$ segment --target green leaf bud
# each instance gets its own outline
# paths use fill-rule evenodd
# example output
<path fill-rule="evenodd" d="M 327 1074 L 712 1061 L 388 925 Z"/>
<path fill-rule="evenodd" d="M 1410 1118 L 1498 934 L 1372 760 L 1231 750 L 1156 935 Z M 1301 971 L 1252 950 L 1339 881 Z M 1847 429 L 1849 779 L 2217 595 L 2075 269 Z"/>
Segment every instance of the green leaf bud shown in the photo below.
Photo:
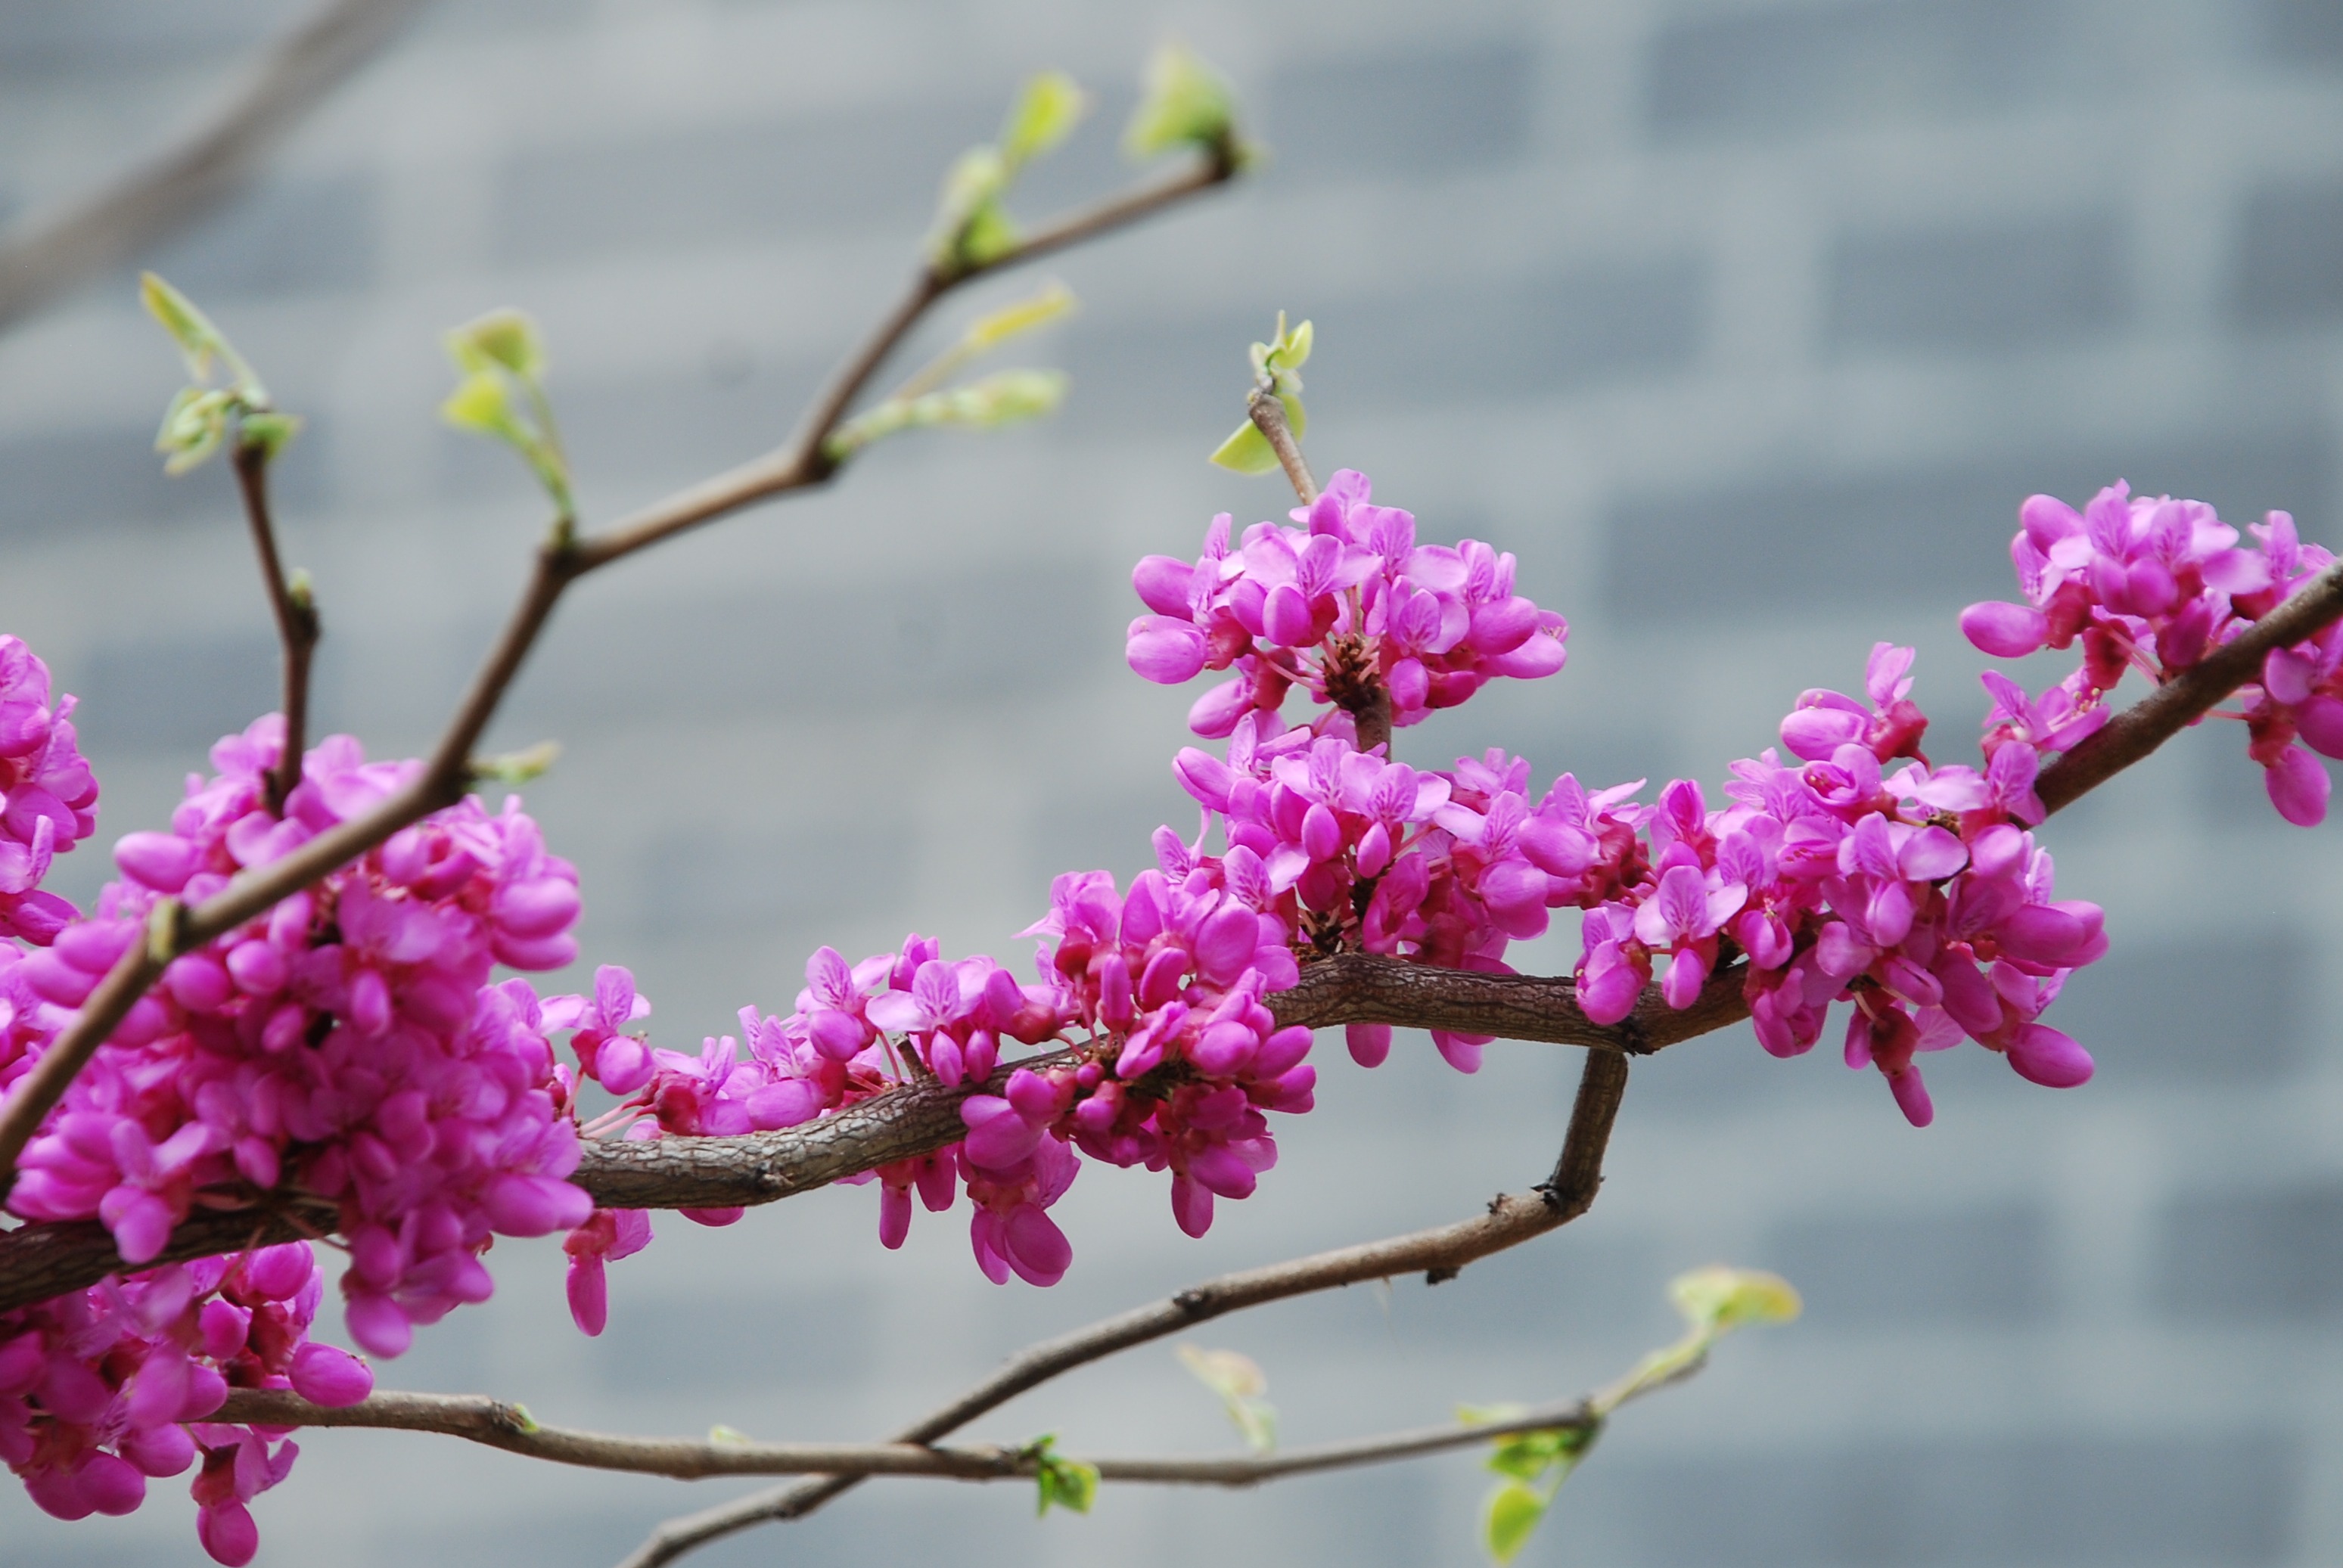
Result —
<path fill-rule="evenodd" d="M 1066 73 L 1051 71 L 1037 75 L 1026 80 L 1002 126 L 998 153 L 1006 171 L 1011 175 L 1028 162 L 1046 155 L 1061 144 L 1091 106 L 1091 96 Z"/>
<path fill-rule="evenodd" d="M 507 307 L 491 311 L 447 333 L 447 347 L 459 367 L 468 371 L 481 371 L 497 365 L 525 382 L 540 382 L 547 368 L 541 334 L 533 318 L 518 309 Z"/>
<path fill-rule="evenodd" d="M 522 750 L 476 759 L 469 764 L 469 771 L 476 781 L 517 787 L 528 784 L 548 772 L 560 754 L 560 748 L 557 742 L 546 741 Z"/>
<path fill-rule="evenodd" d="M 236 403 L 233 394 L 226 390 L 189 387 L 182 388 L 168 405 L 155 443 L 156 451 L 166 454 L 166 473 L 175 476 L 186 473 L 206 460 L 225 442 L 229 417 Z"/>
<path fill-rule="evenodd" d="M 1141 161 L 1186 146 L 1195 146 L 1219 156 L 1230 156 L 1236 151 L 1233 92 L 1223 76 L 1182 45 L 1167 42 L 1151 55 L 1144 72 L 1141 100 L 1125 130 L 1123 144 L 1128 156 Z"/>
<path fill-rule="evenodd" d="M 246 412 L 239 423 L 239 439 L 244 446 L 259 447 L 266 459 L 272 461 L 301 429 L 303 421 L 300 417 L 271 411 Z"/>

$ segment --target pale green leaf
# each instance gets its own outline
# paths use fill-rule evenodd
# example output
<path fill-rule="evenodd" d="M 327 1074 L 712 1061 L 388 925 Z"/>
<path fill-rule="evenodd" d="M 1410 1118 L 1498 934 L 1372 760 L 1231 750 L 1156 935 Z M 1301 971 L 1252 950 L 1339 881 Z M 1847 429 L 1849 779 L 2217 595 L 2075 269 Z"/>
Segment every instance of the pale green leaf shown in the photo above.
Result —
<path fill-rule="evenodd" d="M 971 237 L 980 246 L 1000 246 L 1004 230 L 1013 237 L 1013 226 L 1000 207 L 1000 200 L 1007 186 L 1009 172 L 998 150 L 989 145 L 969 148 L 957 158 L 946 175 L 928 246 L 930 265 L 947 271 L 961 270 L 977 263 L 969 254 Z"/>
<path fill-rule="evenodd" d="M 506 381 L 492 369 L 484 367 L 468 373 L 441 405 L 442 418 L 454 427 L 522 445 L 527 437 L 511 407 Z"/>
<path fill-rule="evenodd" d="M 1061 282 L 1052 281 L 1036 295 L 982 316 L 969 327 L 962 338 L 962 348 L 970 353 L 981 352 L 1072 311 L 1077 303 L 1074 293 Z"/>
<path fill-rule="evenodd" d="M 1210 1351 L 1183 1343 L 1176 1352 L 1183 1365 L 1220 1398 L 1231 1420 L 1249 1447 L 1260 1453 L 1274 1449 L 1276 1440 L 1276 1411 L 1265 1399 L 1266 1378 L 1261 1368 L 1248 1357 L 1232 1351 Z"/>
<path fill-rule="evenodd" d="M 224 390 L 190 387 L 182 388 L 168 405 L 155 443 L 155 450 L 167 455 L 166 472 L 174 475 L 185 473 L 208 458 L 223 443 L 233 402 L 233 395 Z"/>
<path fill-rule="evenodd" d="M 190 377 L 198 382 L 206 379 L 225 340 L 206 316 L 184 295 L 152 271 L 141 274 L 140 298 L 143 306 L 169 334 L 185 356 Z"/>
<path fill-rule="evenodd" d="M 1209 457 L 1212 464 L 1245 475 L 1259 475 L 1276 471 L 1280 466 L 1275 451 L 1259 429 L 1249 420 L 1227 438 Z"/>
<path fill-rule="evenodd" d="M 499 783 L 510 787 L 526 785 L 549 771 L 560 754 L 560 747 L 554 741 L 547 741 L 518 751 L 474 759 L 468 767 L 472 776 L 477 781 Z"/>
<path fill-rule="evenodd" d="M 753 1441 L 749 1435 L 728 1424 L 718 1423 L 710 1427 L 709 1437 L 710 1443 L 724 1445 L 745 1444 Z"/>
<path fill-rule="evenodd" d="M 1024 84 L 1003 125 L 998 153 L 1008 170 L 1013 172 L 1023 165 L 1051 151 L 1061 145 L 1091 106 L 1091 98 L 1067 73 L 1052 71 L 1036 75 Z"/>
<path fill-rule="evenodd" d="M 1461 1404 L 1456 1407 L 1456 1417 L 1460 1422 L 1469 1424 L 1484 1424 L 1513 1420 L 1526 1415 L 1530 1407 L 1518 1402 L 1502 1402 L 1491 1404 Z"/>
<path fill-rule="evenodd" d="M 1514 1480 L 1499 1486 L 1489 1497 L 1484 1522 L 1484 1541 L 1489 1555 L 1499 1564 L 1509 1563 L 1525 1545 L 1548 1510 L 1550 1499 L 1526 1484 Z"/>
<path fill-rule="evenodd" d="M 234 396 L 243 407 L 256 410 L 267 407 L 269 397 L 250 365 L 239 355 L 226 337 L 193 302 L 158 276 L 150 272 L 141 275 L 140 300 L 166 330 L 181 350 L 192 379 L 200 384 L 209 382 L 216 358 L 226 368 Z"/>
<path fill-rule="evenodd" d="M 532 317 L 518 309 L 508 307 L 493 310 L 447 333 L 447 348 L 460 368 L 475 373 L 497 366 L 526 382 L 541 381 L 547 367 L 541 333 Z"/>
<path fill-rule="evenodd" d="M 957 250 L 958 260 L 969 268 L 986 266 L 1014 251 L 1021 242 L 1022 231 L 998 199 L 982 202 L 970 216 L 960 231 Z"/>
<path fill-rule="evenodd" d="M 1181 44 L 1168 42 L 1154 52 L 1144 72 L 1141 100 L 1124 132 L 1124 148 L 1133 159 L 1144 159 L 1187 146 L 1213 151 L 1229 148 L 1233 144 L 1234 95 L 1227 82 L 1218 72 Z"/>
<path fill-rule="evenodd" d="M 1715 1265 L 1681 1274 L 1669 1285 L 1669 1294 L 1689 1323 L 1695 1327 L 1725 1332 L 1744 1323 L 1775 1323 L 1795 1321 L 1803 1308 L 1798 1292 L 1781 1277 L 1769 1272 Z"/>
<path fill-rule="evenodd" d="M 273 460 L 301 429 L 304 422 L 299 417 L 272 412 L 246 412 L 239 421 L 239 437 L 243 444 L 260 447 L 268 460 Z"/>

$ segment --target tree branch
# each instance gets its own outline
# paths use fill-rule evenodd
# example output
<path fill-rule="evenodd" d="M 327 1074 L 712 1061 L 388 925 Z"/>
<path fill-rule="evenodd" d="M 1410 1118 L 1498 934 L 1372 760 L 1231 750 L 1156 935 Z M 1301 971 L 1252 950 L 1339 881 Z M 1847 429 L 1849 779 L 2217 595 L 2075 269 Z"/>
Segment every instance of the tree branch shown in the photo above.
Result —
<path fill-rule="evenodd" d="M 279 139 L 394 37 L 424 0 L 332 0 L 266 55 L 236 92 L 176 143 L 88 198 L 0 242 L 0 331 L 37 309 L 52 297 L 135 255 L 236 192 Z"/>
<path fill-rule="evenodd" d="M 593 540 L 573 541 L 564 527 L 540 547 L 531 580 L 421 775 L 370 811 L 317 837 L 268 866 L 246 870 L 213 900 L 175 914 L 169 931 L 126 951 L 37 1062 L 0 1102 L 0 1201 L 13 1185 L 19 1155 L 70 1083 L 172 959 L 226 933 L 379 844 L 412 822 L 458 801 L 471 781 L 471 752 L 566 588 L 577 578 L 679 532 L 777 494 L 827 480 L 839 466 L 822 447 L 862 386 L 930 305 L 960 284 L 1125 225 L 1230 179 L 1235 166 L 1217 153 L 1186 172 L 1049 225 L 992 261 L 947 276 L 924 271 L 910 295 L 845 361 L 789 449 L 687 490 Z"/>
<path fill-rule="evenodd" d="M 1237 167 L 1222 157 L 1204 156 L 1178 174 L 1046 224 L 1010 251 L 989 262 L 950 273 L 923 266 L 891 311 L 864 343 L 837 368 L 786 446 L 679 492 L 623 519 L 581 548 L 582 569 L 593 569 L 709 521 L 787 492 L 827 482 L 840 464 L 823 448 L 871 378 L 930 307 L 954 288 L 1128 226 L 1233 179 Z"/>
<path fill-rule="evenodd" d="M 347 1408 L 319 1407 L 286 1390 L 235 1390 L 210 1420 L 279 1427 L 346 1427 L 426 1432 L 458 1437 L 527 1457 L 581 1467 L 694 1479 L 722 1475 L 926 1476 L 980 1481 L 1031 1480 L 1041 1467 L 1031 1450 L 991 1445 L 941 1447 L 913 1443 L 788 1443 L 626 1436 L 540 1425 L 520 1406 L 482 1396 L 381 1392 Z M 1241 1487 L 1296 1474 L 1391 1462 L 1483 1443 L 1523 1432 L 1560 1429 L 1594 1430 L 1601 1423 L 1584 1398 L 1547 1404 L 1489 1423 L 1439 1425 L 1259 1454 L 1090 1459 L 1103 1481 Z"/>
<path fill-rule="evenodd" d="M 1248 417 L 1270 444 L 1302 504 L 1307 508 L 1316 500 L 1319 489 L 1286 417 L 1282 402 L 1265 388 L 1256 388 L 1248 397 Z"/>
<path fill-rule="evenodd" d="M 884 1164 L 933 1151 L 966 1135 L 957 1107 L 977 1086 L 953 1090 L 926 1082 L 900 1088 L 798 1127 L 741 1136 L 588 1141 L 572 1179 L 602 1207 L 638 1209 L 722 1208 L 774 1202 Z M 1266 999 L 1282 1025 L 1378 1021 L 1591 1047 L 1594 1055 L 1619 1061 L 1722 1027 L 1746 1015 L 1737 967 L 1714 974 L 1694 1007 L 1677 1013 L 1649 989 L 1631 1018 L 1614 1027 L 1591 1024 L 1577 1009 L 1571 980 L 1442 970 L 1355 953 L 1309 963 L 1297 988 Z M 126 1267 L 103 1225 L 83 1221 L 25 1226 L 0 1235 L 0 1312 L 86 1286 Z M 243 1249 L 281 1196 L 254 1195 L 254 1207 L 183 1221 L 158 1263 Z M 331 1204 L 306 1233 L 279 1223 L 266 1233 L 270 1241 L 334 1230 Z M 1017 1066 L 1048 1066 L 1055 1055 L 1005 1064 L 985 1088 L 998 1093 Z"/>
<path fill-rule="evenodd" d="M 282 567 L 267 498 L 266 476 L 271 452 L 260 442 L 240 442 L 233 460 L 265 587 L 278 631 L 283 655 L 283 711 L 285 729 L 282 755 L 267 779 L 267 804 L 271 812 L 280 812 L 286 799 L 299 782 L 305 743 L 311 658 L 323 629 L 313 599 L 306 591 L 297 595 Z"/>
<path fill-rule="evenodd" d="M 1021 1352 L 988 1378 L 897 1435 L 896 1442 L 929 1444 L 1044 1382 L 1092 1362 L 1223 1314 L 1303 1294 L 1423 1270 L 1429 1284 L 1452 1279 L 1467 1264 L 1555 1230 L 1585 1211 L 1600 1184 L 1602 1161 L 1624 1085 L 1625 1058 L 1597 1053 L 1588 1058 L 1555 1177 L 1534 1195 L 1498 1195 L 1483 1214 L 1447 1226 L 1223 1276 Z M 856 1484 L 856 1477 L 837 1477 L 770 1491 L 662 1523 L 620 1568 L 656 1568 L 714 1540 L 759 1524 L 803 1517 Z"/>
<path fill-rule="evenodd" d="M 2268 652 L 2306 639 L 2343 615 L 2343 559 L 2326 568 L 2247 630 L 2176 678 L 2165 683 L 2042 771 L 2036 790 L 2052 813 L 2144 758 L 2181 729 L 2194 723 L 2243 684 L 2258 680 Z"/>

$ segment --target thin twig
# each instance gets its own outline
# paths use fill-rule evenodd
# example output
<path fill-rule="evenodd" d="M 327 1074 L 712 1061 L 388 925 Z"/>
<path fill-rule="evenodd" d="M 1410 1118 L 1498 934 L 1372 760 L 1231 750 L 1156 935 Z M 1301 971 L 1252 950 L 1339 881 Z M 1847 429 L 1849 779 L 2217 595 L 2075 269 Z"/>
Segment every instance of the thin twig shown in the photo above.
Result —
<path fill-rule="evenodd" d="M 1019 1352 L 992 1375 L 895 1436 L 896 1442 L 929 1444 L 1036 1386 L 1079 1367 L 1229 1312 L 1292 1297 L 1421 1271 L 1430 1284 L 1452 1279 L 1466 1265 L 1555 1230 L 1586 1211 L 1601 1182 L 1601 1165 L 1625 1081 L 1624 1056 L 1590 1052 L 1555 1178 L 1532 1195 L 1498 1195 L 1483 1213 L 1458 1223 L 1219 1277 L 1151 1305 L 1112 1317 Z M 852 1476 L 836 1476 L 753 1495 L 662 1523 L 620 1568 L 659 1568 L 702 1544 L 759 1524 L 804 1517 L 857 1483 Z"/>
<path fill-rule="evenodd" d="M 23 233 L 0 242 L 0 331 L 35 310 L 52 297 L 135 255 L 235 194 L 283 136 L 331 92 L 390 42 L 424 0 L 332 0 L 267 54 L 235 92 L 182 138 L 94 196 L 52 216 L 34 220 Z"/>
<path fill-rule="evenodd" d="M 603 535 L 581 547 L 586 569 L 593 569 L 719 517 L 789 491 L 825 482 L 840 464 L 823 447 L 877 370 L 931 306 L 949 292 L 967 283 L 1129 226 L 1183 199 L 1209 191 L 1234 177 L 1235 165 L 1206 156 L 1178 174 L 1046 225 L 1028 235 L 1016 248 L 994 260 L 948 274 L 924 266 L 878 329 L 834 373 L 786 447 L 679 492 L 615 524 Z"/>
<path fill-rule="evenodd" d="M 2247 630 L 2122 713 L 2042 772 L 2035 789 L 2053 812 L 2148 755 L 2181 729 L 2196 722 L 2239 686 L 2258 679 L 2267 656 L 2274 649 L 2302 641 L 2343 615 L 2343 559 L 2325 568 Z"/>
<path fill-rule="evenodd" d="M 235 450 L 234 465 L 262 576 L 279 635 L 283 658 L 283 712 L 285 729 L 281 756 L 267 779 L 267 804 L 271 812 L 281 812 L 286 798 L 299 782 L 305 748 L 310 667 L 323 628 L 313 598 L 306 592 L 297 594 L 280 560 L 267 494 L 266 475 L 271 452 L 263 442 L 241 442 Z"/>
<path fill-rule="evenodd" d="M 210 1420 L 279 1427 L 344 1427 L 426 1432 L 455 1436 L 530 1458 L 588 1468 L 692 1479 L 723 1475 L 921 1476 L 980 1481 L 1031 1479 L 1041 1464 L 1031 1449 L 989 1445 L 942 1447 L 914 1443 L 790 1443 L 627 1436 L 540 1425 L 522 1407 L 482 1396 L 378 1392 L 355 1406 L 318 1407 L 287 1391 L 236 1390 Z M 1242 1487 L 1296 1474 L 1397 1461 L 1483 1443 L 1528 1432 L 1594 1429 L 1600 1423 L 1584 1398 L 1552 1403 L 1485 1423 L 1438 1425 L 1264 1453 L 1088 1458 L 1101 1481 Z"/>
<path fill-rule="evenodd" d="M 78 1072 L 174 957 L 226 933 L 379 844 L 408 824 L 459 800 L 471 782 L 471 752 L 566 588 L 577 578 L 685 529 L 780 493 L 827 480 L 838 466 L 822 445 L 870 376 L 930 305 L 957 286 L 1137 220 L 1232 178 L 1234 167 L 1225 156 L 1212 155 L 1178 177 L 1155 183 L 1048 226 L 992 261 L 941 278 L 924 272 L 908 297 L 847 359 L 789 449 L 687 490 L 595 540 L 573 541 L 564 528 L 540 547 L 531 579 L 422 773 L 367 813 L 328 830 L 266 866 L 244 872 L 220 894 L 187 910 L 168 950 L 147 945 L 126 952 L 35 1065 L 0 1102 L 0 1200 L 14 1183 L 18 1156 Z"/>
<path fill-rule="evenodd" d="M 1318 498 L 1318 487 L 1287 420 L 1282 400 L 1271 393 L 1258 388 L 1248 396 L 1248 417 L 1272 447 L 1301 503 L 1307 508 Z"/>

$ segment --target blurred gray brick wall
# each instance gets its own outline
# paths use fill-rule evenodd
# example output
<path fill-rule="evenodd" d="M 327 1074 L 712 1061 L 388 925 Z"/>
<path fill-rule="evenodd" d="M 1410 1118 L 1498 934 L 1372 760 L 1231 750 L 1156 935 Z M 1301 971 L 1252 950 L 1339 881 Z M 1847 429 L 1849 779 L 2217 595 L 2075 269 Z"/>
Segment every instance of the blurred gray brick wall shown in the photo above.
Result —
<path fill-rule="evenodd" d="M 1979 700 L 1954 613 L 2000 591 L 2017 501 L 2126 478 L 2343 543 L 2343 10 L 2327 0 L 1683 0 L 1092 7 L 1063 0 L 508 0 L 442 6 L 307 128 L 246 196 L 146 258 L 210 305 L 309 425 L 281 472 L 287 549 L 320 584 L 322 717 L 388 756 L 424 747 L 518 583 L 538 510 L 516 464 L 437 427 L 440 328 L 505 302 L 538 313 L 593 521 L 778 442 L 827 366 L 904 276 L 941 170 L 1031 68 L 1061 64 L 1100 89 L 1101 123 L 1032 178 L 1028 214 L 1104 188 L 1138 61 L 1170 29 L 1230 66 L 1275 156 L 1244 189 L 1050 266 L 1086 304 L 1031 350 L 1075 379 L 1061 420 L 998 437 L 916 437 L 873 453 L 828 492 L 708 529 L 578 592 L 515 693 L 496 743 L 565 742 L 531 806 L 585 876 L 587 960 L 634 964 L 665 1042 L 689 1048 L 748 1001 L 786 1007 L 813 945 L 869 952 L 915 929 L 1010 958 L 1057 869 L 1146 864 L 1149 829 L 1193 819 L 1165 769 L 1187 701 L 1121 668 L 1129 561 L 1192 548 L 1212 512 L 1279 512 L 1276 489 L 1202 464 L 1238 414 L 1245 346 L 1280 308 L 1314 319 L 1312 460 L 1363 467 L 1435 538 L 1469 531 L 1520 553 L 1525 587 L 1573 619 L 1571 668 L 1402 738 L 1422 765 L 1498 743 L 1594 779 L 1722 776 L 1806 686 L 1855 684 L 1874 639 L 1915 641 L 1942 754 L 1958 755 Z M 1431 1291 L 1413 1279 L 1220 1323 L 1197 1337 L 1262 1359 L 1293 1442 L 1437 1419 L 1457 1400 L 1554 1397 L 1590 1386 L 1670 1332 L 1664 1279 L 1715 1259 L 1783 1269 L 1808 1292 L 1805 1322 L 1729 1344 L 1698 1382 L 1623 1417 L 1527 1553 L 1529 1564 L 2314 1565 L 2343 1559 L 2343 827 L 2299 834 L 2269 814 L 2232 727 L 2211 725 L 2052 826 L 2066 891 L 2107 904 L 2117 949 L 2056 1010 L 2101 1063 L 2087 1090 L 2035 1091 L 1973 1049 L 1931 1060 L 1939 1122 L 1917 1133 L 1829 1050 L 1782 1064 L 1736 1030 L 1637 1066 L 1603 1201 L 1581 1226 Z M 543 1418 L 622 1429 L 860 1438 L 900 1422 L 1021 1343 L 1222 1270 L 1458 1216 L 1551 1162 L 1575 1064 L 1555 1048 L 1497 1045 L 1476 1080 L 1448 1074 L 1419 1040 L 1371 1076 L 1326 1042 L 1321 1111 L 1291 1129 L 1282 1164 L 1201 1244 L 1177 1236 L 1155 1177 L 1091 1171 L 1065 1204 L 1078 1264 L 1055 1292 L 984 1285 L 955 1221 L 921 1217 L 903 1253 L 880 1251 L 867 1190 L 820 1193 L 708 1233 L 679 1221 L 614 1274 L 609 1334 L 569 1332 L 552 1248 L 499 1247 L 498 1300 L 433 1328 L 383 1382 L 519 1397 Z M 146 447 L 176 369 L 117 272 L 0 341 L 0 613 L 78 693 L 111 834 L 159 821 L 208 740 L 272 701 L 271 645 L 224 474 L 165 481 Z M 1464 1560 L 1484 1477 L 1463 1457 L 1231 1497 L 1110 1493 L 1091 1518 L 1033 1521 L 1020 1495 L 898 1484 L 710 1553 L 709 1562 L 1393 1564 Z M 570 1565 L 616 1560 L 654 1520 L 729 1491 L 565 1473 L 401 1434 L 318 1433 L 262 1516 L 265 1563 Z M 295 1 L 0 0 L 0 215 L 36 213 L 155 144 L 302 9 Z M 1107 1452 L 1227 1445 L 1212 1403 L 1153 1348 L 1038 1393 L 980 1432 Z M 98 1564 L 196 1562 L 186 1506 L 166 1483 L 136 1520 L 58 1525 L 0 1490 L 0 1561 Z M 107 869 L 92 846 L 63 877 L 85 897 Z M 1523 961 L 1566 968 L 1560 934 Z"/>

